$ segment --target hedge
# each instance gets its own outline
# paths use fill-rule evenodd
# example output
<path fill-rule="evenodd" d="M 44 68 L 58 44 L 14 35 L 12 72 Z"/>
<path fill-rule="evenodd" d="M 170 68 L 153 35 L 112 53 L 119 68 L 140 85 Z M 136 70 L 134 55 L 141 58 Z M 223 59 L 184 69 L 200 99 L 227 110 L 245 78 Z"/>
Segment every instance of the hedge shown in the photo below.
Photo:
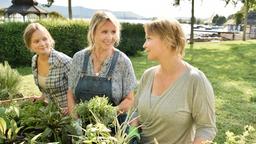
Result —
<path fill-rule="evenodd" d="M 74 53 L 84 48 L 88 45 L 87 41 L 88 21 L 82 20 L 43 20 L 45 21 L 38 21 L 47 28 L 53 37 L 55 41 L 55 49 L 59 51 L 63 52 L 71 57 L 75 54 Z M 33 54 L 25 47 L 22 36 L 24 31 L 26 27 L 29 23 L 28 22 L 22 23 L 24 22 L 5 22 L 0 24 L 0 62 L 8 61 L 11 66 L 31 66 L 31 58 Z M 142 50 L 142 46 L 144 42 L 144 32 L 142 24 L 136 24 L 122 23 L 121 41 L 118 47 L 121 51 L 125 52 L 128 56 L 136 55 L 138 50 Z"/>

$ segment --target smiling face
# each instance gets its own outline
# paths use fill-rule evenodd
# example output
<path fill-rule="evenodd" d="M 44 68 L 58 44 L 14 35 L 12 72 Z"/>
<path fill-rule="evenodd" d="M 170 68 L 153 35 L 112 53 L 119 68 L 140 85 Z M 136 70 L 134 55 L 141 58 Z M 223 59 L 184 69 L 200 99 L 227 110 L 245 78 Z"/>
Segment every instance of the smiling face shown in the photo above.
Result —
<path fill-rule="evenodd" d="M 39 55 L 48 55 L 50 54 L 51 50 L 52 49 L 50 40 L 48 36 L 45 32 L 38 30 L 37 30 L 32 34 L 30 43 L 30 47 L 32 51 Z"/>
<path fill-rule="evenodd" d="M 104 21 L 99 24 L 95 31 L 94 40 L 95 48 L 99 48 L 100 49 L 105 50 L 113 48 L 118 36 L 117 33 L 117 29 L 115 25 L 112 22 L 108 21 Z"/>
<path fill-rule="evenodd" d="M 158 35 L 154 34 L 150 34 L 146 33 L 146 41 L 145 41 L 143 46 L 146 52 L 147 52 L 147 56 L 149 60 L 158 60 L 161 56 L 162 52 L 163 54 L 164 47 L 164 43 L 160 38 Z"/>

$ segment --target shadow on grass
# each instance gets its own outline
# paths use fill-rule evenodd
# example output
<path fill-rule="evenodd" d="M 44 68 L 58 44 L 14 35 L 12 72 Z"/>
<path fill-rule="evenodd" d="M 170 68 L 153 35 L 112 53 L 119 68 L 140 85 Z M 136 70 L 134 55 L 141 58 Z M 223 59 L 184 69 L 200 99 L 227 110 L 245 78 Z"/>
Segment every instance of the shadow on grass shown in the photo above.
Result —
<path fill-rule="evenodd" d="M 226 44 L 226 46 L 231 48 L 221 50 L 221 46 L 217 49 L 212 48 L 210 49 L 206 48 L 194 49 L 187 49 L 187 61 L 204 72 L 212 84 L 215 92 L 216 98 L 216 108 L 217 120 L 218 132 L 217 136 L 215 140 L 219 143 L 224 143 L 225 139 L 225 132 L 229 130 L 237 134 L 241 134 L 245 125 L 252 125 L 256 128 L 256 107 L 255 103 L 250 102 L 250 97 L 256 97 L 256 47 L 255 42 L 253 43 L 248 42 L 245 44 Z"/>

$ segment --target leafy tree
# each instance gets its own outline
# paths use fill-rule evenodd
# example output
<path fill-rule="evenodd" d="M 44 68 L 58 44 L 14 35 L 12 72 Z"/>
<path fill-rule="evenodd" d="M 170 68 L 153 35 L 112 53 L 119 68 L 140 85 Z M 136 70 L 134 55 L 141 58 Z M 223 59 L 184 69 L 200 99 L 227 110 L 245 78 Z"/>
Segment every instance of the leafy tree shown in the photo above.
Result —
<path fill-rule="evenodd" d="M 64 19 L 66 18 L 59 13 L 55 11 L 54 11 L 52 12 L 51 12 L 48 14 L 49 18 L 58 19 Z"/>
<path fill-rule="evenodd" d="M 236 26 L 237 26 L 242 23 L 243 19 L 243 13 L 240 11 L 235 14 L 235 18 Z"/>
<path fill-rule="evenodd" d="M 215 24 L 216 24 L 217 21 L 219 17 L 218 15 L 215 15 L 212 20 L 212 23 Z"/>
<path fill-rule="evenodd" d="M 225 0 L 226 4 L 233 3 L 235 6 L 238 2 L 242 2 L 244 5 L 244 12 L 243 10 L 244 16 L 244 21 L 243 36 L 243 41 L 246 41 L 246 34 L 247 22 L 248 14 L 249 10 L 255 7 L 256 5 L 256 0 Z"/>
<path fill-rule="evenodd" d="M 227 20 L 226 17 L 222 16 L 220 16 L 216 24 L 217 25 L 219 26 L 224 24 Z"/>
<path fill-rule="evenodd" d="M 226 18 L 227 17 L 215 15 L 213 18 L 212 22 L 214 25 L 218 25 L 218 26 L 222 25 L 227 21 Z"/>
<path fill-rule="evenodd" d="M 195 21 L 194 10 L 194 0 L 191 0 L 191 6 L 192 4 L 191 13 L 191 25 L 190 40 L 190 44 L 193 44 L 194 42 L 194 25 Z M 176 6 L 180 5 L 180 0 L 174 0 L 174 5 Z"/>

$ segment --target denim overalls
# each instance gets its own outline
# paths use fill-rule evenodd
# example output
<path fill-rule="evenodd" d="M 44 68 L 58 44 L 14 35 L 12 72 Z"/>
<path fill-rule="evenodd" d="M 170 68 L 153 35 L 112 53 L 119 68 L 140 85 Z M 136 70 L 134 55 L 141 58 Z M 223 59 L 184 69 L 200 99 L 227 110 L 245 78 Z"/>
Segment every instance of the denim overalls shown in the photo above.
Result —
<path fill-rule="evenodd" d="M 118 105 L 116 103 L 115 105 L 114 99 L 112 95 L 112 75 L 119 53 L 118 51 L 114 51 L 114 56 L 113 56 L 109 70 L 106 76 L 107 77 L 90 76 L 86 74 L 86 70 L 89 62 L 89 57 L 91 53 L 92 52 L 87 52 L 86 51 L 81 74 L 78 83 L 75 90 L 76 103 L 87 100 L 88 101 L 95 96 L 99 96 L 102 97 L 104 96 L 109 98 L 109 102 L 114 106 Z"/>

